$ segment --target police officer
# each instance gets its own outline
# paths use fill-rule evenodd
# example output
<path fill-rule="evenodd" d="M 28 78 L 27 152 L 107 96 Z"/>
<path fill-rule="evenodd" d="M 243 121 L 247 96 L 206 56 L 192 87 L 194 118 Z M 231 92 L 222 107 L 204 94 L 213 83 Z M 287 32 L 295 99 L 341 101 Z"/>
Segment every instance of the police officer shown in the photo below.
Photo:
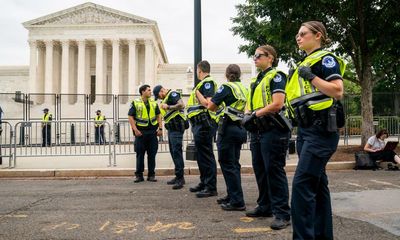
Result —
<path fill-rule="evenodd" d="M 144 156 L 147 151 L 148 157 L 148 174 L 147 181 L 156 182 L 155 173 L 155 158 L 158 148 L 158 143 L 157 136 L 162 136 L 162 124 L 160 112 L 158 105 L 151 97 L 151 89 L 149 85 L 144 85 L 139 88 L 139 91 L 141 97 L 132 101 L 128 114 L 130 124 L 135 136 L 136 166 L 135 178 L 134 182 L 137 183 L 144 181 L 143 175 L 144 169 Z"/>
<path fill-rule="evenodd" d="M 346 65 L 342 60 L 331 53 L 322 49 L 330 41 L 327 37 L 326 29 L 322 23 L 317 21 L 310 21 L 302 24 L 295 38 L 300 49 L 305 51 L 307 55 L 295 70 L 286 87 L 287 97 L 298 123 L 297 148 L 299 159 L 292 186 L 292 203 L 293 239 L 333 239 L 332 214 L 329 188 L 325 167 L 330 158 L 336 150 L 338 143 L 339 137 L 336 125 L 336 99 L 340 99 L 343 94 L 343 87 L 342 76 Z"/>
<path fill-rule="evenodd" d="M 43 109 L 44 114 L 42 117 L 42 147 L 49 146 L 51 146 L 51 128 L 52 114 L 50 113 L 48 108 L 44 108 L 46 109 Z"/>
<path fill-rule="evenodd" d="M 251 132 L 251 140 L 250 145 L 252 156 L 252 163 L 259 191 L 259 196 L 257 202 L 258 206 L 253 210 L 247 212 L 246 215 L 250 217 L 274 217 L 270 227 L 276 230 L 286 228 L 290 223 L 290 208 L 288 203 L 289 199 L 287 177 L 284 169 L 289 138 L 290 134 L 288 129 L 278 127 L 273 120 L 280 111 L 284 108 L 285 96 L 286 75 L 273 67 L 277 66 L 278 61 L 275 49 L 269 45 L 264 45 L 257 48 L 253 58 L 256 66 L 260 71 L 257 77 L 251 80 L 249 99 L 247 105 L 251 115 L 245 116 L 244 122 L 245 126 L 250 123 L 254 123 L 254 127 L 248 128 Z"/>
<path fill-rule="evenodd" d="M 196 196 L 200 198 L 205 197 L 217 196 L 216 177 L 216 163 L 213 151 L 213 140 L 217 127 L 217 120 L 218 116 L 213 112 L 208 111 L 207 108 L 209 102 L 214 95 L 217 87 L 216 83 L 210 75 L 210 64 L 206 61 L 202 61 L 197 64 L 197 76 L 200 81 L 190 94 L 187 106 L 187 111 L 188 117 L 192 126 L 192 130 L 194 137 L 195 146 L 197 150 L 196 157 L 200 173 L 200 183 L 196 186 L 189 189 L 192 192 L 196 192 Z"/>
<path fill-rule="evenodd" d="M 158 98 L 162 99 L 160 106 L 161 115 L 163 116 L 164 120 L 164 124 L 168 132 L 168 140 L 170 153 L 174 163 L 175 167 L 175 178 L 167 182 L 168 185 L 173 185 L 172 188 L 176 190 L 177 189 L 182 189 L 185 183 L 184 174 L 184 165 L 182 145 L 183 139 L 183 134 L 188 125 L 186 117 L 184 113 L 184 108 L 185 106 L 181 97 L 180 93 L 163 88 L 161 85 L 156 85 L 153 90 L 153 94 L 156 101 Z"/>
<path fill-rule="evenodd" d="M 220 86 L 208 105 L 208 109 L 215 112 L 221 104 L 225 104 L 224 115 L 220 118 L 217 137 L 218 159 L 225 180 L 227 191 L 227 196 L 217 199 L 217 201 L 221 206 L 222 209 L 228 211 L 242 211 L 246 209 L 243 197 L 243 193 L 241 185 L 241 179 L 240 172 L 241 166 L 239 162 L 241 146 L 246 141 L 247 137 L 246 131 L 241 125 L 241 121 L 243 117 L 248 95 L 248 91 L 247 90 L 240 81 L 241 70 L 239 66 L 235 64 L 230 64 L 227 68 L 225 74 L 228 82 Z"/>
<path fill-rule="evenodd" d="M 104 132 L 104 121 L 106 120 L 105 116 L 101 114 L 101 110 L 97 110 L 96 113 L 96 115 L 94 119 L 95 129 L 95 142 L 99 144 L 103 144 L 105 143 Z"/>

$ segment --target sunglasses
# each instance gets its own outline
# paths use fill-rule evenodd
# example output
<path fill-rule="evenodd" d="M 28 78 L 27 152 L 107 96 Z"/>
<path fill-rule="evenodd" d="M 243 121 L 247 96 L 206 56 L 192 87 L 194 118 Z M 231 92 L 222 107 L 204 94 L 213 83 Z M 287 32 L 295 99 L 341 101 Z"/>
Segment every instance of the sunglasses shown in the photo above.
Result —
<path fill-rule="evenodd" d="M 258 59 L 262 56 L 268 57 L 268 54 L 258 53 L 256 54 L 254 54 L 253 59 Z"/>
<path fill-rule="evenodd" d="M 309 33 L 313 33 L 309 31 L 304 31 L 306 32 L 300 32 L 297 34 L 296 34 L 295 38 L 297 39 L 299 37 L 303 38 L 303 37 Z"/>

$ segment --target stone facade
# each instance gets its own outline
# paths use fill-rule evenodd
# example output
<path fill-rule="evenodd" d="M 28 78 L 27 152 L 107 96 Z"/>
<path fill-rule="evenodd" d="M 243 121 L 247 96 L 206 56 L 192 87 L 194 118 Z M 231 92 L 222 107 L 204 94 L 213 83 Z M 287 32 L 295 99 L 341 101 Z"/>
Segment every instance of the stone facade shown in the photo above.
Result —
<path fill-rule="evenodd" d="M 24 27 L 29 31 L 30 59 L 30 66 L 6 67 L 0 67 L 0 93 L 12 93 L 19 91 L 26 93 L 83 94 L 137 94 L 139 86 L 146 83 L 152 86 L 161 84 L 168 88 L 177 89 L 186 94 L 190 92 L 193 87 L 193 63 L 183 64 L 170 64 L 167 57 L 157 25 L 155 21 L 92 3 L 86 3 L 51 14 L 23 23 Z M 212 75 L 219 84 L 226 81 L 224 75 L 225 70 L 228 64 L 214 64 L 210 61 Z M 242 71 L 242 79 L 247 86 L 252 73 L 251 64 L 240 64 Z M 40 105 L 46 100 L 40 97 L 36 97 L 33 102 Z M 74 104 L 78 99 L 70 98 L 69 103 Z"/>

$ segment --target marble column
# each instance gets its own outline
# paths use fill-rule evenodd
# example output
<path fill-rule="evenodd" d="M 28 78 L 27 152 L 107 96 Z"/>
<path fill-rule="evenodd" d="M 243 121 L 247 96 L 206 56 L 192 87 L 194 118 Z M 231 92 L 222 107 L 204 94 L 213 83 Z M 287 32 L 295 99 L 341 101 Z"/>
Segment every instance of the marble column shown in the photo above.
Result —
<path fill-rule="evenodd" d="M 85 84 L 86 77 L 85 72 L 86 66 L 85 62 L 86 58 L 85 56 L 86 50 L 86 41 L 84 40 L 78 40 L 78 61 L 77 68 L 78 66 L 77 79 L 77 93 L 79 94 L 83 94 L 87 93 L 85 92 L 86 82 Z"/>
<path fill-rule="evenodd" d="M 119 94 L 120 89 L 120 40 L 118 39 L 113 39 L 112 42 L 112 94 Z"/>
<path fill-rule="evenodd" d="M 38 56 L 37 75 L 37 92 L 35 93 L 44 93 L 45 78 L 45 48 L 43 44 L 40 44 L 40 46 L 38 46 Z"/>
<path fill-rule="evenodd" d="M 61 41 L 62 47 L 62 51 L 61 70 L 61 93 L 63 94 L 67 94 L 71 92 L 69 92 L 70 78 L 70 64 L 69 66 L 70 60 L 70 41 L 68 40 L 63 40 Z"/>
<path fill-rule="evenodd" d="M 98 40 L 96 40 L 96 94 L 105 94 L 104 85 L 104 58 L 103 60 L 104 54 L 104 40 L 102 39 Z"/>
<path fill-rule="evenodd" d="M 136 44 L 137 46 L 137 40 L 133 39 L 128 41 L 129 46 L 128 69 L 128 89 L 127 93 L 129 94 L 133 94 L 135 93 L 135 89 L 137 72 L 137 49 Z"/>
<path fill-rule="evenodd" d="M 46 40 L 45 43 L 46 49 L 45 68 L 45 93 L 53 93 L 53 41 L 51 40 Z"/>
<path fill-rule="evenodd" d="M 154 52 L 153 41 L 149 39 L 146 39 L 145 42 L 145 80 L 144 78 L 145 83 L 146 83 L 153 87 L 154 83 L 155 83 L 154 78 Z"/>
<path fill-rule="evenodd" d="M 37 44 L 36 40 L 29 40 L 30 52 L 30 61 L 29 80 L 29 92 L 31 93 L 35 93 L 39 92 L 38 90 L 37 67 L 38 59 L 37 55 L 38 53 Z"/>

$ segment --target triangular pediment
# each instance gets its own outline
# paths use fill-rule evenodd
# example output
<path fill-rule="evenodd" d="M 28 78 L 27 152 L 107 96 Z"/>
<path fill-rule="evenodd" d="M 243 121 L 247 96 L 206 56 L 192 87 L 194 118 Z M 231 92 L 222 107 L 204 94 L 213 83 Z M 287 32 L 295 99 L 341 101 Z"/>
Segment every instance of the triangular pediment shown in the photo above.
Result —
<path fill-rule="evenodd" d="M 61 11 L 38 18 L 24 23 L 23 25 L 27 27 L 49 25 L 65 25 L 100 24 L 98 25 L 105 24 L 154 24 L 155 21 L 130 14 L 89 2 Z"/>

